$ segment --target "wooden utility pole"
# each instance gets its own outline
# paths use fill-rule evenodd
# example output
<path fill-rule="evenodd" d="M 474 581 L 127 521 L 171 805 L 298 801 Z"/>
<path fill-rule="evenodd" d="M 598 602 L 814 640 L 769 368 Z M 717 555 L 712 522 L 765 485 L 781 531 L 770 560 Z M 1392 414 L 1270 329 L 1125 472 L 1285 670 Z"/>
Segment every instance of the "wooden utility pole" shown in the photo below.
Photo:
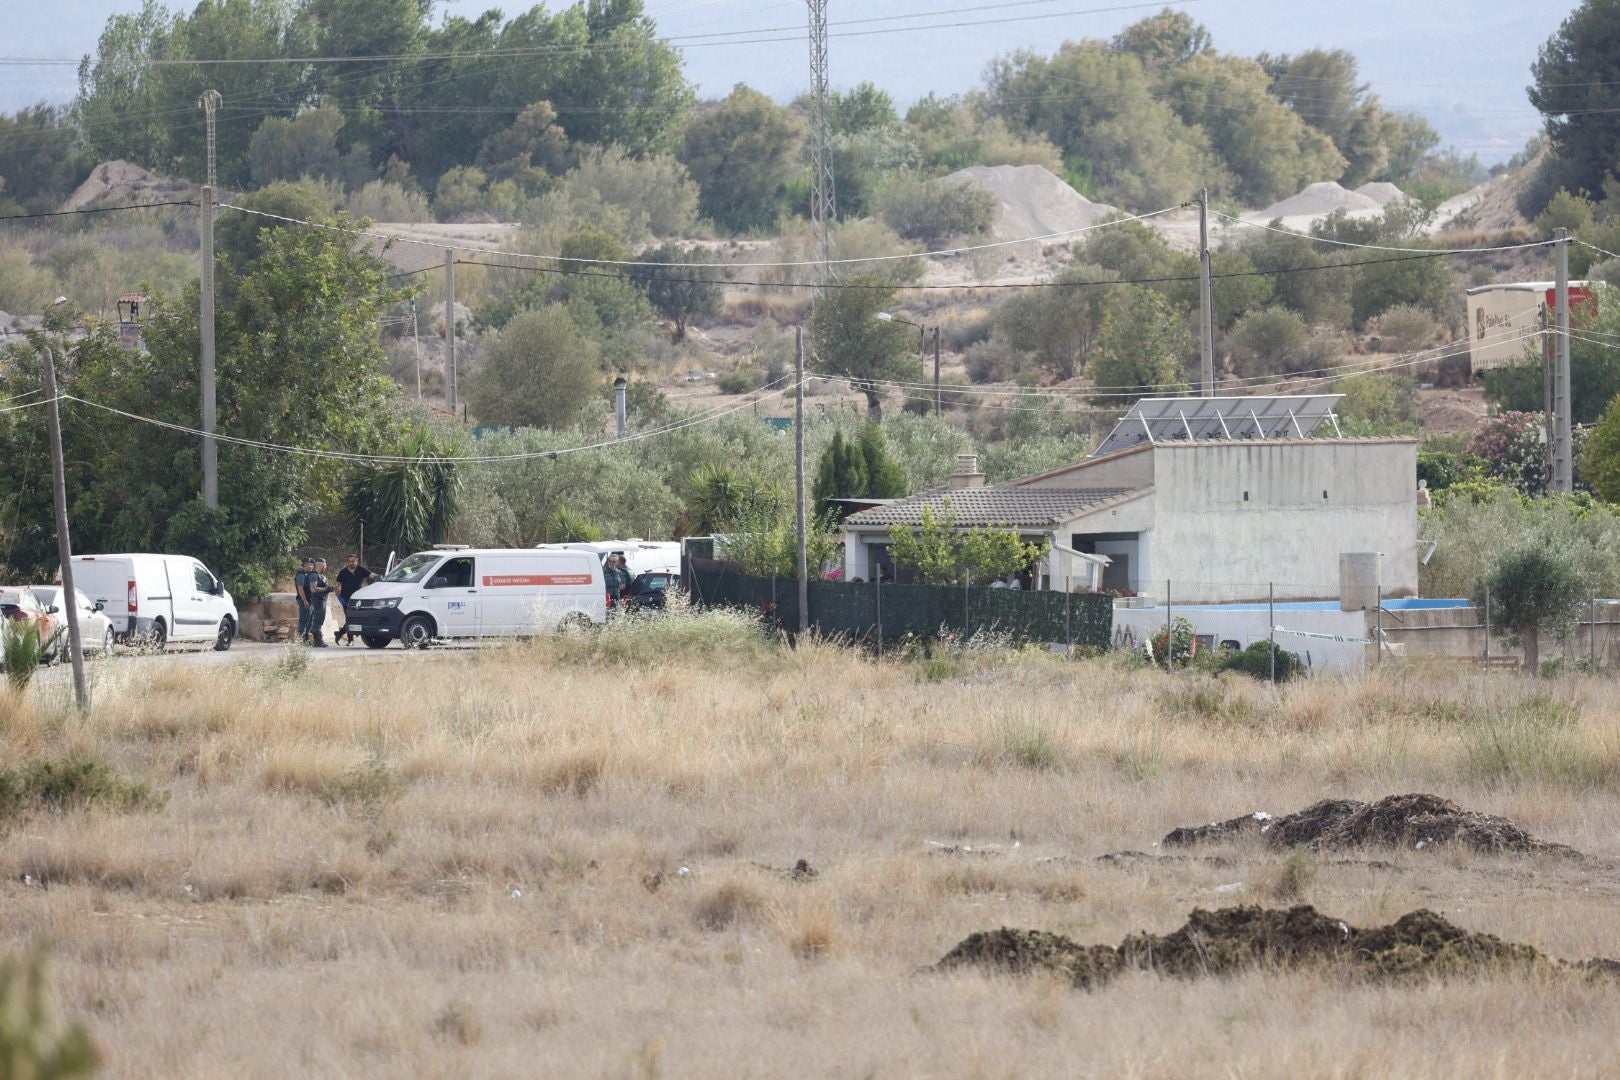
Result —
<path fill-rule="evenodd" d="M 1555 441 L 1553 448 L 1553 490 L 1565 493 L 1573 492 L 1573 453 L 1569 324 L 1568 231 L 1561 226 L 1556 233 L 1556 364 L 1554 377 Z"/>
<path fill-rule="evenodd" d="M 201 96 L 199 103 L 205 112 L 207 135 L 207 182 L 201 193 L 200 247 L 201 251 L 200 318 L 200 374 L 203 494 L 207 506 L 213 510 L 219 507 L 217 442 L 214 436 L 217 422 L 214 260 L 215 156 L 215 112 L 222 99 L 217 90 L 209 90 Z"/>
<path fill-rule="evenodd" d="M 934 414 L 937 419 L 941 415 L 940 336 L 940 328 L 937 324 L 933 329 L 934 347 L 933 365 L 934 385 Z"/>
<path fill-rule="evenodd" d="M 446 292 L 445 312 L 447 352 L 447 393 L 450 412 L 454 414 L 457 408 L 457 374 L 455 328 L 455 310 L 454 249 L 445 249 L 445 270 Z"/>
<path fill-rule="evenodd" d="M 60 603 L 66 614 L 69 647 L 73 674 L 76 705 L 81 712 L 88 712 L 90 705 L 77 607 L 77 595 L 73 577 L 72 554 L 66 503 L 64 457 L 62 444 L 54 352 L 46 338 L 43 353 L 43 375 L 48 404 L 48 420 L 52 469 L 53 498 L 62 588 Z M 53 315 L 58 307 L 66 303 L 66 297 L 60 297 L 51 306 Z"/>

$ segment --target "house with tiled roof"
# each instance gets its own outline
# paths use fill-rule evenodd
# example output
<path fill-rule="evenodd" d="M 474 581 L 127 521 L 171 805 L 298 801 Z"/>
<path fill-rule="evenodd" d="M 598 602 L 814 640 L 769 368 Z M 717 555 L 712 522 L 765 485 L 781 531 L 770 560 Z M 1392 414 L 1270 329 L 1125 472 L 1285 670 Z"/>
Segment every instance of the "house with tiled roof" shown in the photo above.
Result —
<path fill-rule="evenodd" d="M 948 484 L 853 513 L 844 520 L 846 578 L 872 579 L 891 572 L 904 582 L 908 570 L 894 564 L 889 551 L 892 528 L 921 525 L 923 509 L 953 512 L 958 530 L 991 526 L 1015 529 L 1026 541 L 1047 544 L 1049 553 L 1030 573 L 1032 587 L 1054 589 L 1095 589 L 1163 596 L 1167 586 L 1179 603 L 1327 599 L 1341 596 L 1341 555 L 1375 555 L 1383 597 L 1416 596 L 1418 571 L 1416 439 L 1273 437 L 1265 419 L 1256 414 L 1251 438 L 1227 424 L 1225 437 L 1207 438 L 1190 422 L 1169 430 L 1141 424 L 1142 437 L 1114 435 L 1090 458 L 1059 468 L 988 486 L 972 455 L 963 455 Z"/>

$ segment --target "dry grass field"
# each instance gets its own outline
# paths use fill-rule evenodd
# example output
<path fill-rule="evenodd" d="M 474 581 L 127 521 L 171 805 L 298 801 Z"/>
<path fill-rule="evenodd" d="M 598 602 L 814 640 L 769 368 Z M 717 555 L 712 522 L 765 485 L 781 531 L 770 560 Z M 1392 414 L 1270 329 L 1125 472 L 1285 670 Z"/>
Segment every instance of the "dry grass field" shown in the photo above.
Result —
<path fill-rule="evenodd" d="M 1220 979 L 1134 974 L 1090 992 L 1041 976 L 923 971 L 971 932 L 1006 926 L 1057 931 L 1085 944 L 1179 927 L 1194 907 L 1307 903 L 1361 927 L 1426 907 L 1461 925 L 1569 958 L 1620 956 L 1620 703 L 1612 681 L 1400 669 L 1283 686 L 996 650 L 878 662 L 834 645 L 776 646 L 738 617 L 713 613 L 579 637 L 378 664 L 281 661 L 208 668 L 178 657 L 92 664 L 98 710 L 79 718 L 57 684 L 0 692 L 5 767 L 88 756 L 111 768 L 99 805 L 13 809 L 0 842 L 0 957 L 48 946 L 56 1010 L 89 1026 L 112 1076 L 787 1077 L 1584 1076 L 1616 1071 L 1620 980 L 1507 970 L 1389 982 L 1351 978 L 1336 970 L 1263 968 Z M 1512 819 L 1536 835 L 1589 853 L 1584 861 L 1430 848 L 1291 855 L 1246 841 L 1172 857 L 1156 843 L 1170 828 L 1263 809 L 1285 813 L 1332 795 L 1364 800 L 1421 790 Z M 149 785 L 148 797 L 119 800 L 119 778 Z M 1151 857 L 1098 860 L 1125 849 Z"/>

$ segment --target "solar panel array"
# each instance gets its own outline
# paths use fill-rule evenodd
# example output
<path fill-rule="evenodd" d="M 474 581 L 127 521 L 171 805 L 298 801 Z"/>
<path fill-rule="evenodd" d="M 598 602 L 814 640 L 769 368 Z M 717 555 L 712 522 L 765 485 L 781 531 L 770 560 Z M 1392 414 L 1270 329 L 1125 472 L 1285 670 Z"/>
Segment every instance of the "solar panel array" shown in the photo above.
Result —
<path fill-rule="evenodd" d="M 1343 394 L 1318 395 L 1157 398 L 1145 398 L 1138 401 L 1090 456 L 1096 457 L 1126 450 L 1145 443 L 1212 440 L 1248 441 L 1266 439 L 1301 439 L 1311 437 L 1324 422 L 1332 422 L 1335 435 L 1339 432 L 1333 409 Z"/>

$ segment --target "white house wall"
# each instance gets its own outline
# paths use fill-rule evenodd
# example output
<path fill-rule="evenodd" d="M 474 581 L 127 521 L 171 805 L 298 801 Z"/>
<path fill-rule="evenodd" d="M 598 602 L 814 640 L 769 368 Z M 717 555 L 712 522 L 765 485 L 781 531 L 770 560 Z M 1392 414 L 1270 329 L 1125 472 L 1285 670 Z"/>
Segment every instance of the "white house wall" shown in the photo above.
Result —
<path fill-rule="evenodd" d="M 1155 447 L 1152 535 L 1154 588 L 1137 590 L 1159 596 L 1168 577 L 1175 599 L 1193 602 L 1265 600 L 1268 584 L 1275 583 L 1277 599 L 1329 599 L 1337 596 L 1341 552 L 1382 552 L 1381 580 L 1385 596 L 1413 596 L 1417 591 L 1416 442 L 1408 440 L 1306 440 L 1285 442 L 1161 444 Z M 1106 531 L 1088 519 L 1088 528 Z"/>

